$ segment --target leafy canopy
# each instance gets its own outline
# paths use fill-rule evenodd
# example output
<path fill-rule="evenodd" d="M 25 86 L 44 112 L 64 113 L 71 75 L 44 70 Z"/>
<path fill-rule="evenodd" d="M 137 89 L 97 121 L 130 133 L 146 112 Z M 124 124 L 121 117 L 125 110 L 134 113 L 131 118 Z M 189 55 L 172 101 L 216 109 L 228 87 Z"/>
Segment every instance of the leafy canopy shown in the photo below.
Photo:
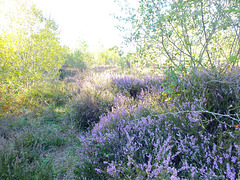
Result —
<path fill-rule="evenodd" d="M 169 62 L 168 66 L 180 67 L 184 67 L 194 71 L 200 68 L 207 70 L 208 69 L 215 69 L 217 64 L 221 64 L 225 63 L 225 67 L 223 70 L 227 69 L 229 65 L 235 66 L 238 62 L 240 57 L 240 12 L 239 2 L 236 0 L 231 1 L 227 0 L 222 1 L 206 0 L 193 0 L 189 1 L 183 0 L 138 0 L 139 7 L 136 10 L 125 6 L 126 16 L 121 19 L 131 23 L 132 26 L 129 38 L 130 41 L 136 43 L 140 52 L 147 54 L 152 54 L 151 58 L 144 57 L 146 61 L 153 59 L 158 59 L 158 63 L 162 63 Z"/>

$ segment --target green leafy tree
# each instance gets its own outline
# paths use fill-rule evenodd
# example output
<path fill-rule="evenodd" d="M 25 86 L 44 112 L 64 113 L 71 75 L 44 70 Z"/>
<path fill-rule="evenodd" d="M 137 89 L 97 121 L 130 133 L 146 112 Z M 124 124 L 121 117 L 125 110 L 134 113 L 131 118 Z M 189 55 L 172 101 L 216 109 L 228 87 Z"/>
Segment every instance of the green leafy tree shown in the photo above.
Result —
<path fill-rule="evenodd" d="M 94 57 L 93 53 L 90 52 L 89 49 L 88 45 L 86 41 L 81 40 L 77 43 L 79 44 L 76 46 L 75 50 L 71 51 L 69 49 L 69 52 L 67 56 L 67 59 L 64 64 L 66 66 L 73 67 L 71 68 L 83 69 L 87 67 L 85 66 L 89 66 L 93 64 Z"/>
<path fill-rule="evenodd" d="M 117 64 L 121 59 L 122 54 L 123 56 L 123 51 L 121 51 L 117 46 L 113 46 L 115 47 L 109 48 L 106 50 L 101 51 L 97 53 L 97 64 L 100 65 L 104 65 Z"/>
<path fill-rule="evenodd" d="M 127 11 L 128 16 L 124 19 L 132 23 L 132 32 L 129 39 L 137 43 L 144 52 L 150 53 L 155 52 L 155 58 L 159 57 L 166 62 L 169 62 L 168 67 L 177 67 L 181 70 L 187 68 L 192 71 L 195 71 L 200 68 L 206 69 L 215 69 L 217 64 L 225 63 L 225 67 L 221 71 L 225 71 L 229 65 L 235 66 L 238 63 L 240 55 L 240 23 L 239 2 L 236 0 L 231 1 L 227 0 L 220 1 L 206 0 L 195 0 L 191 1 L 183 0 L 139 0 L 139 5 L 138 9 L 134 9 L 128 8 Z"/>
<path fill-rule="evenodd" d="M 13 101 L 13 98 L 24 92 L 34 89 L 45 82 L 49 82 L 55 80 L 59 74 L 58 70 L 62 65 L 65 60 L 66 53 L 66 49 L 61 46 L 58 37 L 57 25 L 53 20 L 44 17 L 41 11 L 37 9 L 34 5 L 26 1 L 26 3 L 15 2 L 15 6 L 9 12 L 5 12 L 1 9 L 5 7 L 1 5 L 0 19 L 5 19 L 5 24 L 1 26 L 0 43 L 0 76 L 1 82 L 0 91 L 5 102 L 2 106 L 6 107 L 6 104 Z"/>

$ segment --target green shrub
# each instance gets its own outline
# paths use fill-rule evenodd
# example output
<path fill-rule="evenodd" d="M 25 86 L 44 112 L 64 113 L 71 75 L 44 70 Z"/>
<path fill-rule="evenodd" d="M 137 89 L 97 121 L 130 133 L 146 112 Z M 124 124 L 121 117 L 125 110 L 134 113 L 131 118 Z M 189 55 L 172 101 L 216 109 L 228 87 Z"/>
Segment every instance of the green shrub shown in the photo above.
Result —
<path fill-rule="evenodd" d="M 27 108 L 34 109 L 42 107 L 49 106 L 50 104 L 56 106 L 61 106 L 67 103 L 70 97 L 70 93 L 68 93 L 66 85 L 61 82 L 57 81 L 56 81 L 52 83 L 54 84 L 47 83 L 40 85 L 34 88 L 23 94 L 18 99 L 19 105 L 20 105 Z"/>
<path fill-rule="evenodd" d="M 74 102 L 72 103 L 71 108 L 70 117 L 75 123 L 76 127 L 78 127 L 82 129 L 87 129 L 88 127 L 92 127 L 93 125 L 99 121 L 99 117 L 104 114 L 111 110 L 113 98 L 113 96 L 110 92 L 106 91 L 100 91 L 96 89 L 92 89 L 91 91 L 85 91 L 81 92 Z"/>

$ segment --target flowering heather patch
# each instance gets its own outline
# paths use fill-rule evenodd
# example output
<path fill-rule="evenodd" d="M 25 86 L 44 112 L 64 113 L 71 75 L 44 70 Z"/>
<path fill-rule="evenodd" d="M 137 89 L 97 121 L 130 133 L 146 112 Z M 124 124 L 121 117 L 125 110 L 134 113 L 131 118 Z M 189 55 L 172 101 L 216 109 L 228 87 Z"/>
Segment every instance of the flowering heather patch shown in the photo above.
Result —
<path fill-rule="evenodd" d="M 108 73 L 92 73 L 88 74 L 79 81 L 75 80 L 75 89 L 73 94 L 75 94 L 75 99 L 72 104 L 71 107 L 72 110 L 70 114 L 70 118 L 75 122 L 76 126 L 85 129 L 89 127 L 93 126 L 94 123 L 98 122 L 101 115 L 106 113 L 112 109 L 110 108 L 118 108 L 122 107 L 118 104 L 124 99 L 128 98 L 121 94 L 124 91 L 130 93 L 130 97 L 139 98 L 143 96 L 142 92 L 153 89 L 161 89 L 161 82 L 159 78 L 155 77 L 146 76 L 142 79 L 138 80 L 132 76 L 128 76 L 124 77 L 115 75 Z M 136 103 L 130 98 L 129 99 L 132 103 Z M 115 98 L 113 97 L 115 93 Z"/>
<path fill-rule="evenodd" d="M 183 82 L 186 89 L 179 98 L 179 101 L 184 102 L 194 101 L 195 98 L 202 99 L 202 102 L 198 106 L 201 111 L 202 111 L 201 116 L 203 120 L 205 129 L 212 134 L 229 130 L 233 131 L 235 130 L 235 126 L 239 124 L 240 100 L 239 96 L 240 94 L 240 74 L 229 73 L 222 75 L 216 75 L 216 71 L 209 74 L 209 72 L 199 72 L 195 74 L 186 77 L 187 81 Z"/>
<path fill-rule="evenodd" d="M 69 83 L 68 84 L 69 87 L 70 85 L 73 96 L 79 96 L 79 93 L 82 91 L 88 91 L 92 89 L 96 89 L 99 91 L 103 91 L 107 89 L 110 90 L 110 78 L 112 75 L 111 73 L 105 72 L 101 73 L 97 73 L 85 71 L 81 73 L 79 73 L 73 77 L 68 77 L 64 79 L 65 83 Z"/>
<path fill-rule="evenodd" d="M 100 121 L 86 138 L 81 136 L 83 148 L 79 153 L 83 159 L 81 160 L 83 163 L 77 166 L 75 173 L 82 177 L 88 177 L 90 172 L 85 170 L 90 168 L 85 165 L 91 163 L 91 176 L 114 179 L 115 178 L 144 179 L 163 178 L 167 179 L 174 178 L 178 179 L 182 178 L 193 179 L 191 178 L 209 179 L 213 178 L 234 179 L 239 178 L 240 161 L 239 160 L 240 154 L 239 147 L 239 143 L 233 143 L 228 147 L 222 142 L 215 142 L 216 136 L 209 134 L 203 128 L 198 127 L 199 133 L 190 134 L 191 130 L 186 131 L 186 129 L 177 126 L 174 122 L 179 121 L 184 121 L 185 116 L 161 115 L 154 117 L 149 116 L 136 119 L 130 119 L 124 110 L 114 120 L 114 116 L 102 117 Z M 232 140 L 237 142 L 240 135 L 232 135 Z M 184 128 L 195 128 L 194 124 Z M 110 121 L 116 121 L 115 125 Z M 231 132 L 227 132 L 226 135 Z"/>
<path fill-rule="evenodd" d="M 75 173 L 79 178 L 93 179 L 97 178 L 101 179 L 220 179 L 240 179 L 240 132 L 238 128 L 232 129 L 227 128 L 224 132 L 219 129 L 213 133 L 205 128 L 214 120 L 205 115 L 210 113 L 205 108 L 208 101 L 206 94 L 194 98 L 195 92 L 190 89 L 183 92 L 184 96 L 169 98 L 164 88 L 156 84 L 156 86 L 146 86 L 141 80 L 137 81 L 127 79 L 119 79 L 117 78 L 111 81 L 119 88 L 119 92 L 113 100 L 114 108 L 106 115 L 101 116 L 99 121 L 90 132 L 85 135 L 80 137 L 83 149 L 79 149 L 80 163 L 76 165 Z M 136 98 L 129 96 L 125 96 L 124 89 L 129 90 L 133 86 L 143 87 Z M 213 113 L 214 119 L 223 120 L 218 115 Z M 225 121 L 219 121 L 219 126 L 225 126 Z"/>
<path fill-rule="evenodd" d="M 160 77 L 149 76 L 145 76 L 141 78 L 139 78 L 129 75 L 125 75 L 123 76 L 119 76 L 111 77 L 111 83 L 113 88 L 116 89 L 117 92 L 122 92 L 120 93 L 127 92 L 128 92 L 130 96 L 136 98 L 136 96 L 138 96 L 142 90 L 150 90 L 154 87 L 161 87 L 162 85 L 162 79 L 158 78 Z"/>
<path fill-rule="evenodd" d="M 83 77 L 79 81 L 75 81 L 75 98 L 71 106 L 72 110 L 70 116 L 77 126 L 85 129 L 89 127 L 93 128 L 80 136 L 81 146 L 78 151 L 79 155 L 79 163 L 75 165 L 74 174 L 81 179 L 220 179 L 235 179 L 240 178 L 240 158 L 239 143 L 240 135 L 237 118 L 239 113 L 239 88 L 236 83 L 225 83 L 227 77 L 222 79 L 217 80 L 203 73 L 196 74 L 197 78 L 193 79 L 189 76 L 189 81 L 181 80 L 182 84 L 177 86 L 175 83 L 173 87 L 160 78 L 153 76 L 145 76 L 138 77 L 130 75 L 115 75 L 108 73 L 90 73 Z"/>

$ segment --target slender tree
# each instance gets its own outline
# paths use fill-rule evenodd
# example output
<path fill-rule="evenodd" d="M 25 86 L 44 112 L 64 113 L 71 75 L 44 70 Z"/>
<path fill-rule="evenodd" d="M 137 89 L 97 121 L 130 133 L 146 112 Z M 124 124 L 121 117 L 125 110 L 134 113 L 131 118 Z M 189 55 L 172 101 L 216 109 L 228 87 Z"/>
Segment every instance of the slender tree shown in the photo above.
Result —
<path fill-rule="evenodd" d="M 192 71 L 195 71 L 200 68 L 206 69 L 215 69 L 217 64 L 225 64 L 225 67 L 221 69 L 224 71 L 230 66 L 235 66 L 238 64 L 240 56 L 240 15 L 239 0 L 224 0 L 220 1 L 212 0 L 145 0 L 138 0 L 139 7 L 136 9 L 127 8 L 127 15 L 124 19 L 132 24 L 132 32 L 129 39 L 137 43 L 140 48 L 144 52 L 154 52 L 156 59 L 160 57 L 160 59 L 169 62 L 169 66 L 177 67 L 181 69 L 185 69 L 187 68 Z"/>

